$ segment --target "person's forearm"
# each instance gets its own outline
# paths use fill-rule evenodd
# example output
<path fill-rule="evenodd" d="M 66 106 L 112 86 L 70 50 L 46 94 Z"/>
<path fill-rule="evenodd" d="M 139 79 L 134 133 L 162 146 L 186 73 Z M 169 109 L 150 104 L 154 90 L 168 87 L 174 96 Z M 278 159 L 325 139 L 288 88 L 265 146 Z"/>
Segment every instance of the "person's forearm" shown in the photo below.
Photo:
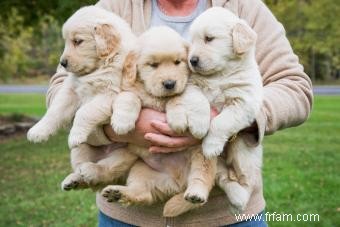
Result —
<path fill-rule="evenodd" d="M 264 101 L 262 110 L 265 114 L 266 120 L 265 134 L 271 134 L 278 130 L 285 128 L 296 126 L 304 122 L 308 117 L 310 113 L 311 109 L 313 96 L 311 86 L 308 81 L 298 76 L 288 76 L 284 79 L 282 79 L 265 87 L 264 92 Z"/>
<path fill-rule="evenodd" d="M 310 79 L 303 71 L 303 67 L 299 64 L 298 57 L 294 54 L 285 34 L 284 29 L 261 0 L 255 0 L 252 5 L 245 1 L 240 1 L 240 17 L 244 19 L 251 25 L 258 35 L 256 50 L 256 58 L 263 78 L 264 90 L 264 100 L 261 112 L 258 114 L 257 121 L 259 131 L 260 141 L 264 134 L 272 134 L 277 130 L 298 125 L 305 121 L 310 114 L 313 98 L 312 88 Z"/>

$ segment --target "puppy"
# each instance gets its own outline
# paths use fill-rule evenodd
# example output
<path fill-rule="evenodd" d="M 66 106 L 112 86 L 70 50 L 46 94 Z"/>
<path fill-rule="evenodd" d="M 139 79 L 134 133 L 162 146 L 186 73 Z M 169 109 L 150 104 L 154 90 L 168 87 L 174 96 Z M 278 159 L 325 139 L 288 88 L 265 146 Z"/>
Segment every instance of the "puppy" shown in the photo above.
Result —
<path fill-rule="evenodd" d="M 168 124 L 174 126 L 175 131 L 184 131 L 188 128 L 197 138 L 202 138 L 209 128 L 210 118 L 210 107 L 208 101 L 200 91 L 193 86 L 185 88 L 190 72 L 187 63 L 187 43 L 173 30 L 166 27 L 154 27 L 142 34 L 138 40 L 137 50 L 129 55 L 123 78 L 123 92 L 116 98 L 111 122 L 116 133 L 124 134 L 133 129 L 141 108 L 146 107 L 162 111 L 166 110 Z M 147 148 L 137 146 L 130 144 L 127 149 L 139 156 L 143 160 L 138 160 L 131 169 L 128 176 L 126 186 L 116 185 L 108 186 L 102 190 L 102 194 L 109 202 L 117 201 L 125 205 L 136 204 L 151 204 L 157 201 L 163 201 L 173 196 L 166 204 L 163 212 L 164 216 L 176 216 L 203 204 L 207 201 L 208 195 L 213 185 L 216 171 L 216 160 L 207 160 L 202 156 L 201 146 L 197 146 L 184 151 L 167 154 L 150 154 Z"/>
<path fill-rule="evenodd" d="M 201 14 L 193 23 L 190 29 L 192 40 L 189 55 L 190 68 L 195 73 L 192 77 L 192 82 L 201 88 L 212 106 L 220 112 L 211 122 L 209 131 L 202 144 L 204 155 L 209 158 L 217 156 L 222 153 L 225 144 L 232 136 L 253 123 L 262 103 L 262 79 L 255 58 L 256 33 L 242 20 L 226 9 L 218 7 L 213 7 Z M 253 188 L 260 172 L 262 155 L 262 147 L 248 147 L 242 137 L 236 137 L 229 145 L 227 151 L 227 161 L 219 161 L 217 177 L 217 183 L 226 193 L 231 203 L 237 211 L 242 211 L 246 206 Z"/>
<path fill-rule="evenodd" d="M 117 16 L 107 11 L 94 6 L 90 6 L 79 9 L 64 23 L 62 31 L 65 42 L 65 48 L 60 60 L 60 63 L 69 73 L 55 97 L 49 108 L 41 120 L 28 131 L 27 138 L 33 142 L 40 142 L 48 140 L 49 137 L 57 132 L 60 128 L 73 122 L 69 137 L 69 146 L 71 149 L 71 160 L 73 169 L 78 173 L 69 176 L 64 182 L 62 187 L 67 190 L 79 186 L 80 182 L 94 183 L 100 181 L 100 176 L 104 175 L 103 169 L 96 169 L 94 163 L 92 163 L 96 149 L 88 145 L 86 142 L 90 133 L 95 130 L 97 126 L 109 121 L 112 114 L 112 109 L 113 101 L 120 89 L 122 74 L 122 70 L 125 59 L 130 50 L 135 43 L 135 38 L 127 23 Z"/>

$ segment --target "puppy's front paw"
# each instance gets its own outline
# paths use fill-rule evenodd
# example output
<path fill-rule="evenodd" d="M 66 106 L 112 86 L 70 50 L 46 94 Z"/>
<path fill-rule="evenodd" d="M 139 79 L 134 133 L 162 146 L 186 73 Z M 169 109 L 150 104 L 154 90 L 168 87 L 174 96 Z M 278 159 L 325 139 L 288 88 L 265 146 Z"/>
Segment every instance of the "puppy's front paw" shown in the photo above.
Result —
<path fill-rule="evenodd" d="M 184 133 L 187 129 L 188 128 L 188 124 L 187 117 L 184 111 L 173 109 L 168 109 L 166 113 L 167 121 L 167 122 L 172 130 L 179 134 L 180 134 Z"/>
<path fill-rule="evenodd" d="M 135 128 L 135 120 L 133 119 L 124 118 L 113 115 L 111 119 L 111 124 L 112 128 L 117 135 L 124 135 L 131 131 Z"/>
<path fill-rule="evenodd" d="M 47 127 L 48 126 L 44 127 L 42 125 L 38 124 L 37 124 L 31 128 L 28 132 L 27 135 L 27 139 L 32 142 L 37 143 L 43 142 L 48 140 L 48 139 L 51 134 L 48 130 Z"/>
<path fill-rule="evenodd" d="M 209 134 L 204 138 L 202 145 L 203 153 L 206 158 L 210 158 L 215 157 L 221 154 L 222 153 L 224 148 L 225 142 L 214 137 Z"/>
<path fill-rule="evenodd" d="M 61 186 L 62 190 L 68 191 L 74 189 L 86 188 L 87 185 L 86 184 L 83 180 L 80 174 L 76 173 L 71 173 L 62 181 Z"/>
<path fill-rule="evenodd" d="M 209 117 L 205 117 L 189 116 L 188 120 L 189 128 L 190 131 L 193 136 L 198 139 L 202 139 L 207 133 L 209 129 L 210 125 L 210 115 Z"/>
<path fill-rule="evenodd" d="M 224 187 L 231 206 L 230 207 L 230 211 L 235 214 L 238 214 L 243 212 L 245 208 L 248 203 L 250 197 L 250 193 L 243 187 L 237 182 L 230 182 L 232 183 L 228 183 L 226 187 Z"/>

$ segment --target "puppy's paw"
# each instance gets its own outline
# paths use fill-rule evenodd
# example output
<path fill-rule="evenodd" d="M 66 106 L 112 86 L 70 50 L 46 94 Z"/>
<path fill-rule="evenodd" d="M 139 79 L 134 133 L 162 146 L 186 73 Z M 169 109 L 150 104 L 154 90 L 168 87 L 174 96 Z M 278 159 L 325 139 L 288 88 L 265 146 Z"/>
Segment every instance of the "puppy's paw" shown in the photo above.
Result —
<path fill-rule="evenodd" d="M 194 195 L 196 194 L 191 195 L 189 194 L 185 196 L 185 200 L 194 204 L 198 203 L 199 204 L 205 203 L 206 201 L 206 199 L 205 198 L 200 196 L 201 195 Z"/>
<path fill-rule="evenodd" d="M 186 191 L 184 195 L 185 200 L 194 204 L 202 204 L 206 203 L 208 196 L 208 191 L 203 188 L 193 187 L 189 187 Z"/>
<path fill-rule="evenodd" d="M 185 132 L 187 130 L 188 126 L 188 122 L 187 117 L 184 111 L 173 109 L 168 109 L 166 113 L 167 121 L 167 122 L 172 130 L 179 134 L 181 134 Z"/>
<path fill-rule="evenodd" d="M 203 153 L 206 158 L 212 158 L 217 156 L 220 155 L 223 151 L 225 143 L 221 140 L 220 140 L 209 134 L 205 137 L 202 144 Z"/>
<path fill-rule="evenodd" d="M 47 127 L 48 126 L 44 127 L 38 123 L 29 130 L 27 134 L 27 139 L 32 142 L 37 143 L 43 142 L 48 140 L 51 134 L 47 128 Z"/>
<path fill-rule="evenodd" d="M 107 202 L 118 202 L 123 196 L 122 192 L 121 192 L 124 186 L 113 185 L 109 185 L 102 190 L 101 195 L 106 198 Z"/>
<path fill-rule="evenodd" d="M 194 137 L 198 139 L 202 139 L 207 133 L 209 129 L 210 125 L 210 118 L 206 118 L 202 117 L 203 118 L 194 117 L 190 117 L 188 118 L 189 124 L 189 129 L 191 133 Z"/>
<path fill-rule="evenodd" d="M 62 190 L 67 191 L 74 189 L 86 188 L 87 185 L 86 184 L 83 180 L 80 174 L 76 173 L 71 173 L 62 181 L 61 186 Z"/>
<path fill-rule="evenodd" d="M 226 187 L 223 187 L 230 203 L 230 211 L 235 214 L 238 214 L 243 212 L 247 205 L 250 197 L 250 193 L 243 187 L 237 182 L 230 182 L 232 183 L 228 183 Z"/>
<path fill-rule="evenodd" d="M 111 119 L 111 124 L 112 128 L 117 135 L 124 135 L 131 131 L 135 128 L 135 121 L 134 119 L 122 118 L 121 117 L 119 118 L 113 115 Z"/>

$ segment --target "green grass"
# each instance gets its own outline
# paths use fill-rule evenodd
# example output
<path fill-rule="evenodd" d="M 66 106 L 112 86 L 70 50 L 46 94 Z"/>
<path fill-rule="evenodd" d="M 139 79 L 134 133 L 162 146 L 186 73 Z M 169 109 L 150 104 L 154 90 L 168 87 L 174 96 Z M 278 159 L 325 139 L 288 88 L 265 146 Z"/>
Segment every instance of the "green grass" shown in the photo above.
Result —
<path fill-rule="evenodd" d="M 340 222 L 340 197 L 339 193 L 340 183 L 340 136 L 340 96 L 320 96 L 315 99 L 314 109 L 310 119 L 302 126 L 285 130 L 265 138 L 264 161 L 264 192 L 267 204 L 266 212 L 286 213 L 294 215 L 301 214 L 320 214 L 320 222 L 281 222 L 273 221 L 269 222 L 269 226 L 337 226 Z M 97 212 L 94 195 L 91 191 L 73 192 L 61 192 L 60 183 L 70 170 L 69 159 L 65 133 L 61 133 L 46 144 L 29 144 L 24 138 L 12 140 L 0 145 L 0 171 L 1 175 L 0 194 L 0 226 L 11 226 L 15 225 L 28 226 L 95 226 Z M 41 115 L 44 111 L 44 98 L 40 95 L 0 95 L 0 114 L 8 114 L 13 112 L 28 113 L 32 115 Z"/>
<path fill-rule="evenodd" d="M 45 106 L 45 98 L 43 95 L 39 94 L 0 94 L 0 114 L 6 115 L 10 114 L 15 113 L 25 114 L 33 116 L 39 116 L 43 115 L 46 109 Z"/>
<path fill-rule="evenodd" d="M 321 96 L 315 98 L 315 105 L 310 119 L 303 125 L 297 128 L 292 128 L 278 132 L 274 135 L 265 138 L 264 161 L 264 192 L 267 203 L 267 211 L 270 212 L 298 214 L 320 214 L 320 223 L 302 222 L 288 223 L 297 226 L 337 226 L 340 222 L 340 196 L 339 192 L 340 186 L 340 136 L 340 96 L 327 97 Z M 273 222 L 273 226 L 287 226 L 287 223 Z"/>

